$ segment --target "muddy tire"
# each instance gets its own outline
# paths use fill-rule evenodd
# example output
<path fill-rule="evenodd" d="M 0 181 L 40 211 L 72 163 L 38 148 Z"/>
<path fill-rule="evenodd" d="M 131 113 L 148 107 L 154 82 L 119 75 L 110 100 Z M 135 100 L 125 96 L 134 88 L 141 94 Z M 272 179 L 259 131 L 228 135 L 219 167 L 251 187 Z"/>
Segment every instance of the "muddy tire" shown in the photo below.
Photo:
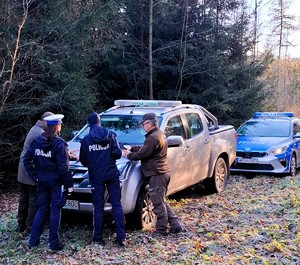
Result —
<path fill-rule="evenodd" d="M 151 228 L 155 227 L 156 221 L 156 217 L 153 211 L 153 204 L 150 198 L 149 191 L 149 185 L 147 185 L 142 187 L 139 193 L 137 200 L 135 209 L 133 213 L 129 215 L 128 214 L 127 220 L 134 228 L 139 230 L 142 229 L 147 230 Z"/>
<path fill-rule="evenodd" d="M 290 168 L 289 175 L 292 176 L 296 176 L 297 172 L 296 165 L 296 159 L 295 154 L 292 154 L 290 161 Z"/>
<path fill-rule="evenodd" d="M 226 162 L 225 161 L 223 158 L 219 157 L 216 162 L 213 175 L 211 178 L 205 180 L 205 185 L 209 192 L 214 193 L 219 193 L 223 191 L 224 191 L 227 181 L 229 173 Z"/>

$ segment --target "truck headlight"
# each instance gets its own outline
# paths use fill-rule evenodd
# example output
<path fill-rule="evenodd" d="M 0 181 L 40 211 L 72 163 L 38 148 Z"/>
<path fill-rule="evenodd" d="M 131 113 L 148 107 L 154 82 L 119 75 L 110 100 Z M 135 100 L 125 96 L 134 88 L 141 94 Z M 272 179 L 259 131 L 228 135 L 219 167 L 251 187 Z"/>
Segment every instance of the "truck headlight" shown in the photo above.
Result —
<path fill-rule="evenodd" d="M 281 146 L 283 147 L 273 148 L 269 150 L 269 154 L 272 154 L 273 155 L 285 153 L 288 147 L 289 146 Z"/>

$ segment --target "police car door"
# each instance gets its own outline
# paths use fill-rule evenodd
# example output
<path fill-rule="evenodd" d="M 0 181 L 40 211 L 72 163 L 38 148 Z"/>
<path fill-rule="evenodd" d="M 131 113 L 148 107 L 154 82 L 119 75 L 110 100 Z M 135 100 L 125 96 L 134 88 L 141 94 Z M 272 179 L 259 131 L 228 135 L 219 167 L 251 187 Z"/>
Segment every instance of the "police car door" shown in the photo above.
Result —
<path fill-rule="evenodd" d="M 296 152 L 296 167 L 298 168 L 300 165 L 300 120 L 295 120 L 293 124 L 293 136 L 294 140 L 293 148 Z"/>

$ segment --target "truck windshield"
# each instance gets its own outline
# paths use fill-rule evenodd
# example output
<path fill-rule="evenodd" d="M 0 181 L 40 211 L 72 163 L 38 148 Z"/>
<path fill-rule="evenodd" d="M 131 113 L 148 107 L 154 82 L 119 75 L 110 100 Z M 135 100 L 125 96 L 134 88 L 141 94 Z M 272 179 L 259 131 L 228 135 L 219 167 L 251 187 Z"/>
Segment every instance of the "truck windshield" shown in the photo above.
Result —
<path fill-rule="evenodd" d="M 238 129 L 237 132 L 239 136 L 246 136 L 265 137 L 288 137 L 290 134 L 290 122 L 288 121 L 279 121 L 269 120 L 266 120 L 262 121 L 249 121 L 247 122 Z"/>
<path fill-rule="evenodd" d="M 143 144 L 145 137 L 146 132 L 144 131 L 142 127 L 139 123 L 142 119 L 142 115 L 101 115 L 101 126 L 102 126 L 116 133 L 118 142 L 119 141 L 120 144 L 139 145 Z M 77 135 L 74 140 L 81 142 L 85 135 L 87 135 L 90 127 L 86 125 L 82 131 Z M 159 125 L 162 119 L 158 118 Z"/>

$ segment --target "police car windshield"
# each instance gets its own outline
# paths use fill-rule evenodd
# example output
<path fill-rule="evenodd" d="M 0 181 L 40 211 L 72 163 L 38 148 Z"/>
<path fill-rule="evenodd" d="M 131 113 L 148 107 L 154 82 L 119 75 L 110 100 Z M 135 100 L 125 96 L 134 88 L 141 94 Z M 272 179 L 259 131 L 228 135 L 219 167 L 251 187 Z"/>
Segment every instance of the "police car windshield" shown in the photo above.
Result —
<path fill-rule="evenodd" d="M 288 137 L 290 134 L 290 122 L 286 121 L 265 120 L 263 121 L 249 121 L 247 122 L 238 129 L 237 132 L 239 136 L 244 136 L 265 137 Z"/>
<path fill-rule="evenodd" d="M 142 119 L 142 115 L 101 115 L 101 126 L 102 126 L 116 133 L 118 141 L 122 144 L 136 145 L 140 145 L 144 143 L 146 133 L 143 129 L 140 123 Z M 88 134 L 90 126 L 86 126 L 73 140 L 82 142 L 81 141 L 84 137 L 84 136 Z M 158 117 L 158 124 L 160 125 L 161 121 L 161 117 Z"/>

